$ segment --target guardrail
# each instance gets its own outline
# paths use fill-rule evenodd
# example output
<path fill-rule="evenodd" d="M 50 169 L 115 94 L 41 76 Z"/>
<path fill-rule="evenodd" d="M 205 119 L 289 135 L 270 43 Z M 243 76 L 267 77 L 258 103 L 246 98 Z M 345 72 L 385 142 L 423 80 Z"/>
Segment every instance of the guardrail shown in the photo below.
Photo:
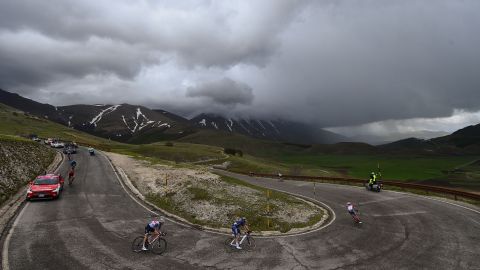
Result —
<path fill-rule="evenodd" d="M 444 194 L 452 195 L 456 201 L 459 197 L 480 201 L 480 194 L 462 191 L 454 189 L 447 188 L 427 185 L 408 183 L 389 180 L 381 180 L 384 186 L 391 186 L 403 188 L 412 189 L 422 190 L 428 192 Z M 331 181 L 349 183 L 360 184 L 364 184 L 367 182 L 365 179 L 353 178 L 330 177 L 318 176 L 304 176 L 273 174 L 266 174 L 250 172 L 239 172 L 235 171 L 235 173 L 239 173 L 241 174 L 260 177 L 273 178 L 285 179 L 294 180 L 309 181 L 316 182 L 320 180 L 325 181 Z"/>

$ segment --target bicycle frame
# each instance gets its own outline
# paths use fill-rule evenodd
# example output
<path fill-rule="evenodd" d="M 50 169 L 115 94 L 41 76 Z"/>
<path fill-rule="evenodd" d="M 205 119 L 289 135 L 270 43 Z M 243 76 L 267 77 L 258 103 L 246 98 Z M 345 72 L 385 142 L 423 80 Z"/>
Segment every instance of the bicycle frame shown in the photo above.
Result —
<path fill-rule="evenodd" d="M 246 232 L 241 238 L 240 242 L 239 240 L 239 245 L 241 245 L 248 236 L 248 235 Z M 236 238 L 237 237 L 234 237 L 231 242 L 230 244 L 233 244 L 235 242 Z"/>
<path fill-rule="evenodd" d="M 152 238 L 154 239 L 150 241 L 150 237 L 153 235 L 149 234 L 147 237 L 147 241 L 150 246 L 152 244 L 160 238 L 161 234 L 156 235 L 156 237 Z"/>
<path fill-rule="evenodd" d="M 241 245 L 248 236 L 248 234 L 244 234 L 242 237 L 241 242 L 240 240 L 239 245 Z"/>

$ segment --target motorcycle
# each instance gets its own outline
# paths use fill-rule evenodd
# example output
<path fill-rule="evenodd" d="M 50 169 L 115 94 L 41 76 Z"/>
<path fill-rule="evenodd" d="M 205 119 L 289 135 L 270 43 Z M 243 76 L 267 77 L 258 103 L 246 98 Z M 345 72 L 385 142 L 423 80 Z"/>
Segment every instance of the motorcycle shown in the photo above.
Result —
<path fill-rule="evenodd" d="M 383 185 L 380 181 L 376 181 L 371 187 L 368 182 L 365 185 L 366 190 L 372 191 L 379 192 L 383 189 Z"/>

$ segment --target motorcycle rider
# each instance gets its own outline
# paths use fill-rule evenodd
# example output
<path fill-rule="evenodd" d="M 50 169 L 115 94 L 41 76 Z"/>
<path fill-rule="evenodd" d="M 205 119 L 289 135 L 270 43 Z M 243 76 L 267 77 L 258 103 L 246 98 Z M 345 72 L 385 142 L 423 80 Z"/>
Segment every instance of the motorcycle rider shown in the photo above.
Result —
<path fill-rule="evenodd" d="M 373 189 L 373 185 L 376 184 L 376 180 L 377 176 L 376 176 L 375 172 L 371 172 L 369 180 L 369 183 L 370 189 Z"/>

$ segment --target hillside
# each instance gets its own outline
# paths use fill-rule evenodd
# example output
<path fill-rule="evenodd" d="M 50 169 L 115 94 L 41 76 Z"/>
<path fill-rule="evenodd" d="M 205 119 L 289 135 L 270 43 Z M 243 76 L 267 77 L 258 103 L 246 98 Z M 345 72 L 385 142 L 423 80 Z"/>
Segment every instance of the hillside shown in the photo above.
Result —
<path fill-rule="evenodd" d="M 80 131 L 69 128 L 46 119 L 42 118 L 20 111 L 0 103 L 0 134 L 19 136 L 26 136 L 30 134 L 35 134 L 43 138 L 51 137 L 52 138 L 60 138 L 66 140 L 75 141 L 87 145 L 92 145 L 98 148 L 106 148 L 113 144 L 113 142 L 108 140 L 90 135 Z"/>
<path fill-rule="evenodd" d="M 390 153 L 415 154 L 434 155 L 477 155 L 480 151 L 480 124 L 472 126 L 466 127 L 455 132 L 449 135 L 428 140 L 424 140 L 415 138 L 411 138 L 398 141 L 391 143 L 378 146 L 380 150 Z"/>
<path fill-rule="evenodd" d="M 28 113 L 28 115 L 35 116 L 39 119 L 48 119 L 68 127 L 106 138 L 122 142 L 145 143 L 163 140 L 172 140 L 194 132 L 188 120 L 163 110 L 152 110 L 142 106 L 136 106 L 127 104 L 107 105 L 81 105 L 61 106 L 57 107 L 50 105 L 40 103 L 0 89 L 0 102 L 21 111 Z"/>
<path fill-rule="evenodd" d="M 460 148 L 464 151 L 470 153 L 480 153 L 480 124 L 468 126 L 453 133 L 447 136 L 432 139 L 432 143 L 441 144 L 453 146 Z"/>
<path fill-rule="evenodd" d="M 0 135 L 0 205 L 7 200 L 29 181 L 31 181 L 33 177 L 43 173 L 53 160 L 56 152 L 39 143 L 15 137 Z"/>

